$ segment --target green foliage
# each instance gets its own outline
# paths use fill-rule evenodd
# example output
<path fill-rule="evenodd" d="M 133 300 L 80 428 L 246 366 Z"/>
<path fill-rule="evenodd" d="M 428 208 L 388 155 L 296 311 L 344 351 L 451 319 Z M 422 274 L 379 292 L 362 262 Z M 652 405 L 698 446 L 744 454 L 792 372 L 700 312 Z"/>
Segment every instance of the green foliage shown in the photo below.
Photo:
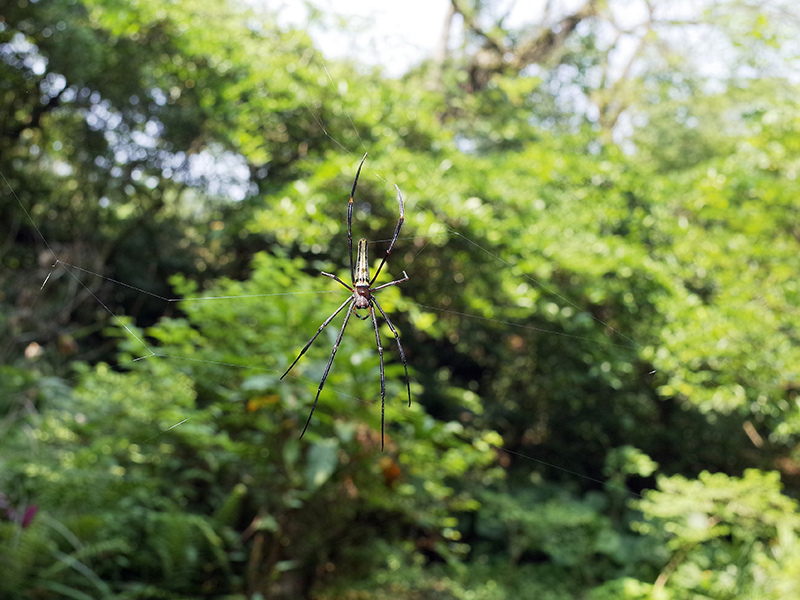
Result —
<path fill-rule="evenodd" d="M 650 492 L 636 505 L 647 520 L 635 524 L 641 534 L 664 537 L 672 556 L 653 587 L 666 589 L 670 598 L 694 598 L 698 594 L 711 598 L 757 597 L 762 598 L 784 598 L 796 595 L 800 561 L 800 547 L 796 541 L 800 526 L 796 502 L 781 493 L 779 474 L 749 469 L 739 479 L 720 473 L 703 472 L 696 481 L 677 476 L 659 479 L 659 490 Z"/>
<path fill-rule="evenodd" d="M 18 580 L 4 580 L 5 592 L 11 596 L 27 588 L 39 586 L 56 594 L 97 594 L 101 597 L 138 597 L 139 585 L 113 585 L 128 572 L 140 573 L 139 582 L 159 590 L 160 597 L 185 592 L 215 580 L 229 568 L 223 542 L 212 526 L 209 517 L 197 513 L 196 485 L 203 479 L 203 471 L 182 463 L 182 455 L 219 444 L 199 413 L 191 411 L 192 423 L 178 437 L 165 435 L 149 446 L 145 438 L 155 425 L 160 432 L 186 414 L 193 399 L 187 379 L 179 375 L 145 379 L 136 373 L 116 374 L 101 365 L 85 375 L 73 394 L 52 398 L 39 413 L 31 437 L 19 426 L 5 444 L 8 451 L 28 447 L 27 452 L 9 453 L 1 475 L 5 484 L 24 476 L 23 486 L 16 486 L 15 493 L 37 504 L 39 511 L 31 526 L 20 531 L 6 530 L 2 560 L 15 563 L 13 571 L 22 575 Z"/>
<path fill-rule="evenodd" d="M 591 598 L 792 598 L 800 575 L 797 520 L 798 344 L 797 87 L 769 77 L 710 93 L 700 78 L 680 79 L 680 69 L 652 69 L 626 89 L 637 125 L 621 151 L 569 101 L 567 89 L 592 97 L 614 91 L 592 83 L 605 58 L 595 23 L 567 41 L 557 66 L 516 77 L 498 71 L 482 90 L 470 93 L 458 64 L 447 65 L 435 87 L 427 64 L 396 81 L 348 62 L 323 62 L 306 34 L 224 1 L 180 0 L 11 2 L 0 24 L 0 170 L 11 188 L 0 200 L 7 224 L 0 279 L 0 419 L 0 594 L 5 598 Z M 371 260 L 380 258 L 397 219 L 396 182 L 406 199 L 405 225 L 382 278 L 409 271 L 410 282 L 379 292 L 408 352 L 413 402 L 406 406 L 402 368 L 385 324 L 387 451 L 380 452 L 379 369 L 371 323 L 351 319 L 306 437 L 298 439 L 343 317 L 337 318 L 282 381 L 285 367 L 348 292 L 317 272 L 348 276 L 346 217 L 348 195 L 361 150 L 370 152 L 354 202 L 353 236 L 368 238 Z M 746 34 L 774 46 L 770 22 L 755 20 Z"/>

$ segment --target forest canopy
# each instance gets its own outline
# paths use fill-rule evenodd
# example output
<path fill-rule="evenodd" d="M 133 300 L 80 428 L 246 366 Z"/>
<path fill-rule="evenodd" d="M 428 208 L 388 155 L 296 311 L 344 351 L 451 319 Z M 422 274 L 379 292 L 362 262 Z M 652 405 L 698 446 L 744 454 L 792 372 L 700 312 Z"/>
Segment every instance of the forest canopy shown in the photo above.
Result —
<path fill-rule="evenodd" d="M 792 3 L 709 0 L 696 6 L 664 1 L 547 2 L 539 13 L 521 14 L 507 1 L 449 0 L 435 51 L 397 76 L 364 60 L 325 57 L 309 31 L 360 35 L 353 22 L 310 6 L 302 24 L 289 24 L 280 11 L 223 0 L 9 0 L 0 13 L 0 569 L 2 598 L 316 598 L 591 599 L 787 598 L 800 595 L 800 455 L 800 276 L 800 121 L 797 31 L 800 12 Z M 287 377 L 280 376 L 349 292 L 319 273 L 324 270 L 350 284 L 347 209 L 356 168 L 367 153 L 351 215 L 354 239 L 367 238 L 371 269 L 384 257 L 399 216 L 396 185 L 405 200 L 405 222 L 376 286 L 408 274 L 410 280 L 377 292 L 406 352 L 412 405 L 392 329 L 376 314 L 386 370 L 386 436 L 382 450 L 379 361 L 372 320 L 350 319 L 307 432 L 299 439 L 345 315 L 333 319 Z"/>

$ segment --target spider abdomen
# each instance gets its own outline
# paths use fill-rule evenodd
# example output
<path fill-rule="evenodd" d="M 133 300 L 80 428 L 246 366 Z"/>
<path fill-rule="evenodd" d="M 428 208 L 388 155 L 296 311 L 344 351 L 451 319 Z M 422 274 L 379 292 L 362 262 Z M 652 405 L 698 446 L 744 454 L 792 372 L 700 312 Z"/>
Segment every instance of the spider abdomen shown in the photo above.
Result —
<path fill-rule="evenodd" d="M 367 240 L 363 238 L 358 241 L 357 257 L 353 284 L 356 289 L 361 288 L 365 288 L 368 297 L 368 290 L 370 281 L 368 261 L 367 250 Z M 363 309 L 366 305 L 364 306 L 359 307 Z"/>

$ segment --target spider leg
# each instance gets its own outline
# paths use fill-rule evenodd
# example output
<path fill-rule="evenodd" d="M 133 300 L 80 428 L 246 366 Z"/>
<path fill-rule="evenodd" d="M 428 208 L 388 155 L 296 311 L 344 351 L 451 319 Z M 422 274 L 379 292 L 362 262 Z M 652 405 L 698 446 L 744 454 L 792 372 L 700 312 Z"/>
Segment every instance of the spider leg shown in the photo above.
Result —
<path fill-rule="evenodd" d="M 370 282 L 370 286 L 377 280 L 378 276 L 394 246 L 404 221 L 404 202 L 399 187 L 395 185 L 397 192 L 399 205 L 400 215 L 399 219 L 389 246 L 375 274 Z"/>
<path fill-rule="evenodd" d="M 325 320 L 311 339 L 301 351 L 293 362 L 280 378 L 283 379 L 309 348 L 323 330 L 349 302 L 355 303 L 353 297 L 349 298 L 341 305 L 336 310 L 332 315 Z"/>
<path fill-rule="evenodd" d="M 309 425 L 317 404 L 319 397 L 329 373 L 333 361 L 343 336 L 346 326 L 353 311 L 349 309 L 346 314 L 343 323 L 332 350 L 331 355 L 326 367 L 317 392 L 309 415 L 305 425 L 300 435 L 301 440 Z M 355 298 L 349 301 L 353 304 L 355 303 Z M 337 310 L 338 313 L 344 305 Z"/>
<path fill-rule="evenodd" d="M 381 449 L 383 452 L 384 446 L 385 392 L 385 375 L 384 366 L 383 351 L 376 315 L 371 305 L 369 308 L 369 313 L 372 317 L 375 332 L 380 364 L 381 403 Z M 372 298 L 370 303 L 375 303 L 374 297 Z"/>
<path fill-rule="evenodd" d="M 386 283 L 376 287 L 370 289 L 370 293 L 373 293 L 384 288 L 402 283 L 410 279 L 404 270 L 403 273 L 403 278 Z"/>
<path fill-rule="evenodd" d="M 354 260 L 353 256 L 352 233 L 352 218 L 354 197 L 361 169 L 368 153 L 365 153 L 359 165 L 355 179 L 352 188 L 348 205 L 347 222 L 348 244 L 350 260 L 351 281 L 355 281 Z"/>
<path fill-rule="evenodd" d="M 342 280 L 335 275 L 325 272 L 321 272 L 321 274 L 330 278 L 336 281 L 345 287 L 351 292 L 353 292 L 354 291 L 352 287 L 347 284 Z"/>
<path fill-rule="evenodd" d="M 410 408 L 411 402 L 410 385 L 406 358 L 400 341 L 398 332 L 385 312 L 375 298 L 373 296 L 372 300 L 379 310 L 393 334 L 397 344 L 400 357 L 404 368 L 407 387 L 408 399 L 408 404 Z"/>

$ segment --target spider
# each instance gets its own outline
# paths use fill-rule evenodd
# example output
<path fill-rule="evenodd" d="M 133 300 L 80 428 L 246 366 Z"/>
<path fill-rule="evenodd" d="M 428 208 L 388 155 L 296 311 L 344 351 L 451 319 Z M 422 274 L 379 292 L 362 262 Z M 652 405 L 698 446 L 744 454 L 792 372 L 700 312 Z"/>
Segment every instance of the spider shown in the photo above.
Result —
<path fill-rule="evenodd" d="M 382 289 L 402 283 L 410 279 L 404 270 L 402 278 L 372 288 L 395 244 L 404 221 L 404 203 L 399 187 L 396 185 L 400 216 L 388 248 L 372 278 L 370 280 L 367 250 L 367 240 L 363 238 L 358 241 L 357 256 L 354 266 L 352 235 L 352 224 L 353 202 L 361 169 L 367 156 L 366 153 L 361 160 L 352 186 L 347 213 L 347 231 L 352 287 L 333 274 L 324 272 L 320 273 L 338 282 L 352 293 L 320 326 L 317 331 L 281 377 L 281 381 L 300 359 L 330 322 L 347 306 L 347 311 L 317 391 L 310 413 L 300 436 L 301 439 L 308 428 L 322 390 L 351 315 L 355 314 L 361 320 L 372 318 L 380 364 L 381 404 L 381 450 L 384 445 L 385 374 L 384 370 L 383 349 L 374 307 L 378 309 L 388 325 L 395 338 L 405 373 L 409 407 L 411 403 L 410 386 L 406 359 L 397 330 L 373 294 Z M 358 310 L 369 311 L 363 316 L 359 315 Z"/>

